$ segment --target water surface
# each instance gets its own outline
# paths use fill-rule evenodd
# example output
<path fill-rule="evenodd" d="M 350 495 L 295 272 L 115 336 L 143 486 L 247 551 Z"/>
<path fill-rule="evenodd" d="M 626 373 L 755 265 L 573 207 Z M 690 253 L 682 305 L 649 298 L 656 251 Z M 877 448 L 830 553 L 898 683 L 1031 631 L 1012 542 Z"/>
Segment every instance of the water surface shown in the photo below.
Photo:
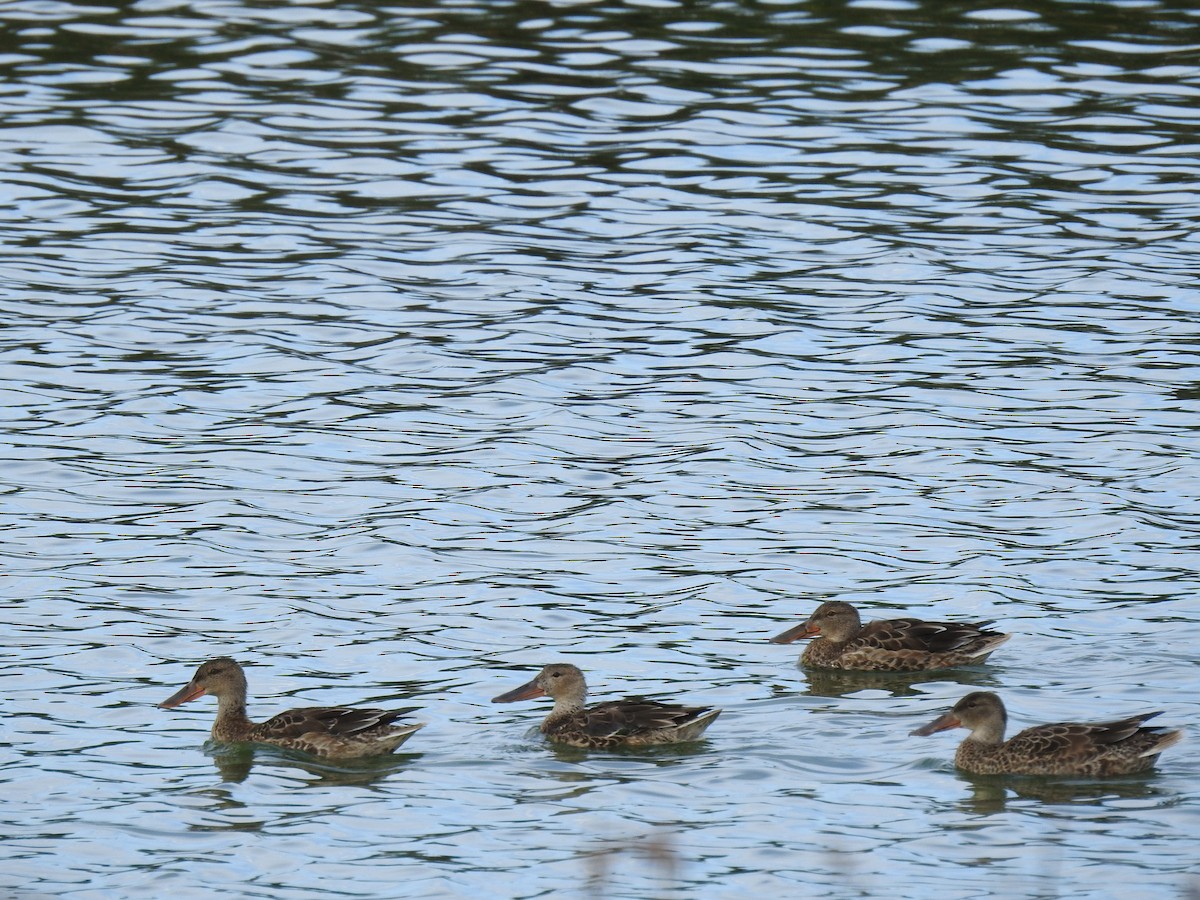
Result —
<path fill-rule="evenodd" d="M 1084 2 L 614 3 L 253 4 L 149 1 L 119 6 L 17 1 L 0 5 L 0 304 L 7 660 L 0 883 L 29 897 L 462 897 L 1023 896 L 1176 896 L 1198 890 L 1196 692 L 1200 320 L 1197 14 L 1185 4 Z M 973 688 L 999 691 L 1015 725 L 1163 710 L 1161 721 L 1190 731 L 1151 775 L 1102 783 L 976 780 L 953 770 L 954 737 L 907 734 Z M 394 758 L 340 767 L 273 751 L 205 747 L 213 704 L 156 710 L 203 659 L 227 653 L 245 661 L 260 718 L 295 704 L 418 704 L 428 725 Z M 870 613 L 996 620 L 1015 636 L 986 667 L 900 679 L 843 679 L 797 669 L 798 650 L 765 641 L 830 596 Z M 596 697 L 647 692 L 725 708 L 704 743 L 667 750 L 593 754 L 547 747 L 532 730 L 545 706 L 487 702 L 557 658 L 585 667 Z"/>

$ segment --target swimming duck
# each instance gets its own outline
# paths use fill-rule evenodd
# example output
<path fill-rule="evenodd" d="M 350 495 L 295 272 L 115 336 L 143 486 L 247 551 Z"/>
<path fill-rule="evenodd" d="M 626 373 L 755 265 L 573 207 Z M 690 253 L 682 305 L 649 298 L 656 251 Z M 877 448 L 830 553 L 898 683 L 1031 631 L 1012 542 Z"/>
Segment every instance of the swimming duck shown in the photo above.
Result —
<path fill-rule="evenodd" d="M 266 743 L 332 759 L 347 759 L 391 753 L 425 724 L 421 723 L 397 725 L 394 721 L 417 708 L 393 710 L 332 707 L 313 707 L 292 709 L 261 723 L 254 723 L 246 715 L 247 683 L 241 664 L 228 657 L 220 657 L 205 662 L 197 670 L 190 682 L 161 704 L 160 708 L 173 708 L 207 694 L 215 696 L 218 702 L 217 716 L 211 734 L 213 740 L 231 742 L 244 741 Z"/>
<path fill-rule="evenodd" d="M 623 746 L 644 746 L 697 740 L 722 711 L 708 707 L 689 707 L 636 697 L 602 703 L 589 708 L 585 706 L 587 690 L 584 674 L 573 664 L 558 663 L 545 666 L 532 681 L 494 698 L 492 702 L 503 703 L 549 695 L 554 701 L 554 707 L 541 725 L 541 732 L 553 741 L 583 748 L 602 749 Z"/>
<path fill-rule="evenodd" d="M 983 662 L 998 647 L 1009 639 L 1012 635 L 987 629 L 991 621 L 968 623 L 927 622 L 912 617 L 862 623 L 858 611 L 849 603 L 841 601 L 826 601 L 806 621 L 770 639 L 774 643 L 789 643 L 800 638 L 817 637 L 803 652 L 801 662 L 810 667 L 867 671 L 915 671 L 940 669 Z"/>
<path fill-rule="evenodd" d="M 1005 742 L 1004 737 L 1007 715 L 1001 699 L 991 692 L 973 692 L 965 696 L 947 713 L 910 733 L 923 736 L 960 726 L 971 731 L 956 750 L 955 765 L 970 773 L 987 775 L 996 774 L 1105 776 L 1143 772 L 1152 769 L 1160 752 L 1182 740 L 1182 731 L 1141 725 L 1161 713 L 1152 712 L 1109 722 L 1092 724 L 1072 723 L 1045 724 L 1025 729 Z"/>

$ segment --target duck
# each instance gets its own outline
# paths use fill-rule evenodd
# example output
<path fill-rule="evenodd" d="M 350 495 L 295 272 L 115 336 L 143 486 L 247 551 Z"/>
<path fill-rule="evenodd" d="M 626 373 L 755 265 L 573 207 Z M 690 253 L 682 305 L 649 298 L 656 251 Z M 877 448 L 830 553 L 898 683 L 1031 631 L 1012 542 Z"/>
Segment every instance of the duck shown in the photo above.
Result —
<path fill-rule="evenodd" d="M 955 765 L 971 774 L 1111 776 L 1145 772 L 1153 768 L 1160 753 L 1182 740 L 1183 732 L 1159 727 L 1142 727 L 1146 721 L 1162 713 L 1155 711 L 1108 722 L 1089 724 L 1073 722 L 1039 725 L 1024 730 L 1004 741 L 1007 713 L 1001 698 L 993 692 L 967 693 L 952 709 L 928 724 L 912 731 L 913 735 L 925 736 L 960 726 L 971 731 L 956 750 Z"/>
<path fill-rule="evenodd" d="M 257 742 L 300 751 L 328 759 L 351 759 L 392 753 L 426 723 L 396 723 L 400 717 L 415 711 L 416 707 L 393 710 L 337 707 L 308 707 L 289 710 L 260 723 L 251 722 L 246 713 L 247 683 L 243 667 L 231 657 L 217 657 L 201 664 L 188 684 L 160 704 L 160 708 L 171 709 L 207 694 L 217 697 L 217 715 L 211 733 L 212 740 L 224 742 Z"/>
<path fill-rule="evenodd" d="M 934 670 L 984 662 L 993 651 L 1010 639 L 1011 635 L 988 629 L 992 620 L 967 623 L 930 622 L 914 618 L 900 618 L 862 623 L 859 613 L 852 604 L 842 601 L 826 601 L 805 621 L 771 638 L 773 643 L 788 643 L 803 638 L 817 638 L 805 650 L 801 657 L 802 664 L 815 668 L 897 672 Z"/>
<path fill-rule="evenodd" d="M 541 724 L 540 731 L 554 742 L 590 749 L 649 746 L 698 740 L 722 711 L 711 707 L 692 707 L 661 702 L 640 697 L 631 697 L 586 707 L 587 687 L 583 671 L 568 662 L 545 665 L 534 679 L 492 699 L 494 703 L 506 703 L 549 695 L 554 701 L 553 708 Z"/>

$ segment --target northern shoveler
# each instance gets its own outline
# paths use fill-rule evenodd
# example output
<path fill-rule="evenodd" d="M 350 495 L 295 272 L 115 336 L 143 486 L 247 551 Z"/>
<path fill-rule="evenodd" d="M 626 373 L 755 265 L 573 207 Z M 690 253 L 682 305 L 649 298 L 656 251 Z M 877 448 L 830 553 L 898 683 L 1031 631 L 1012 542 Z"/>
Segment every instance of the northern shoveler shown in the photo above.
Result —
<path fill-rule="evenodd" d="M 220 657 L 205 662 L 198 668 L 190 682 L 161 704 L 160 708 L 173 708 L 207 694 L 215 696 L 218 702 L 217 716 L 210 735 L 214 740 L 232 742 L 259 742 L 302 751 L 332 759 L 346 759 L 391 753 L 425 724 L 394 724 L 399 717 L 415 711 L 416 707 L 394 710 L 329 707 L 312 707 L 289 710 L 261 723 L 254 723 L 246 715 L 247 683 L 241 664 L 228 657 Z"/>
<path fill-rule="evenodd" d="M 956 751 L 955 765 L 973 774 L 1065 775 L 1104 776 L 1138 773 L 1152 769 L 1160 752 L 1182 740 L 1182 731 L 1141 725 L 1161 713 L 1152 712 L 1105 723 L 1061 723 L 1033 726 L 1004 741 L 1007 714 L 1001 699 L 991 692 L 974 692 L 965 696 L 947 713 L 910 733 L 922 736 L 957 727 L 971 730 Z"/>
<path fill-rule="evenodd" d="M 579 747 L 600 749 L 624 746 L 644 746 L 697 740 L 722 711 L 708 707 L 689 707 L 636 697 L 602 703 L 589 708 L 585 706 L 587 688 L 583 673 L 575 665 L 560 663 L 545 666 L 532 681 L 492 699 L 496 703 L 510 702 L 548 695 L 555 700 L 554 707 L 541 725 L 541 732 L 553 741 Z"/>
<path fill-rule="evenodd" d="M 968 623 L 927 622 L 911 617 L 862 623 L 858 611 L 849 603 L 841 601 L 826 601 L 806 621 L 770 639 L 774 643 L 788 643 L 801 638 L 818 638 L 802 653 L 801 662 L 810 667 L 867 671 L 915 671 L 940 669 L 982 662 L 1012 635 L 987 629 L 991 621 Z"/>

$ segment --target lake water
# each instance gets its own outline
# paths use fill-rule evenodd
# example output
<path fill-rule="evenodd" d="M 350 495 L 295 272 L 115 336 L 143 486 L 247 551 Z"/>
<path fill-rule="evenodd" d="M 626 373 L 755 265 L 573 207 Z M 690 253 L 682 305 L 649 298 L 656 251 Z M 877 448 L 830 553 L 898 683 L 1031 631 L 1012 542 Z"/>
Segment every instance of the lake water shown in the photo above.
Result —
<path fill-rule="evenodd" d="M 0 4 L 0 320 L 2 324 L 5 752 L 0 759 L 0 882 L 14 898 L 780 897 L 1178 897 L 1200 893 L 1200 740 L 1196 740 L 1200 500 L 1200 13 L 1172 2 L 615 2 L 255 3 L 159 0 L 107 5 L 17 0 Z M 967 778 L 951 765 L 961 731 L 921 739 L 908 733 L 976 687 L 1004 696 L 1014 730 L 1037 722 L 1118 717 L 1155 708 L 1188 735 L 1148 776 L 1101 782 Z M 214 703 L 157 710 L 204 659 L 226 653 L 247 663 L 253 716 L 307 704 L 419 705 L 427 725 L 395 758 L 348 765 L 205 745 Z M 995 620 L 1015 636 L 986 667 L 896 679 L 819 676 L 796 667 L 800 647 L 766 642 L 829 597 L 854 601 L 868 614 Z M 533 731 L 547 705 L 489 703 L 554 659 L 583 666 L 596 698 L 645 693 L 725 708 L 703 743 L 624 754 L 553 749 Z"/>

